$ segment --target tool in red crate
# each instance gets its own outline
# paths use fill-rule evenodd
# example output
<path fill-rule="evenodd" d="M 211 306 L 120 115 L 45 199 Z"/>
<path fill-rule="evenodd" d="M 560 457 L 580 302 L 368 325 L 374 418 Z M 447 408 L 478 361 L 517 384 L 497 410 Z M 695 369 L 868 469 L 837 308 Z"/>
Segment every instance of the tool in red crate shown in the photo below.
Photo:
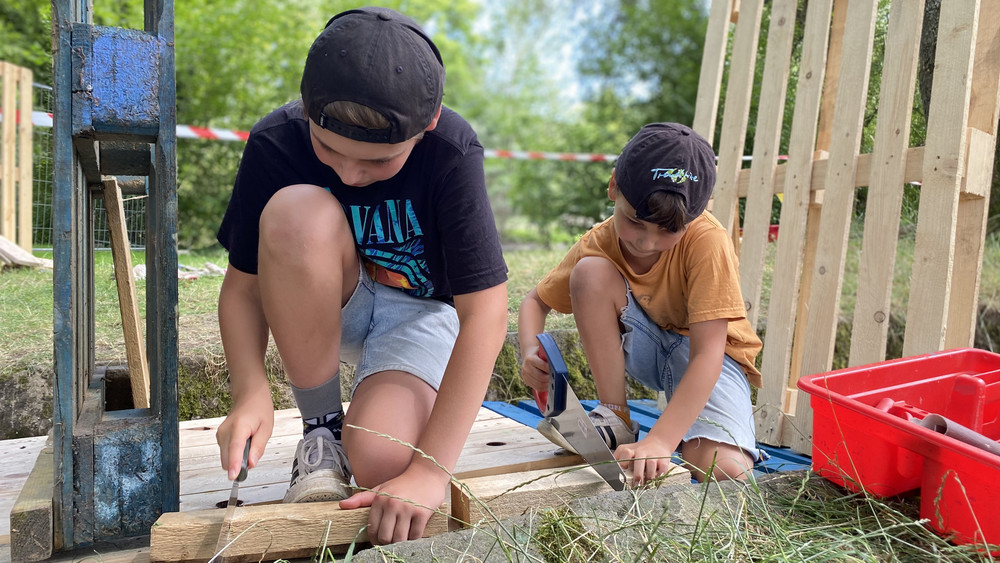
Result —
<path fill-rule="evenodd" d="M 968 427 L 939 414 L 927 412 L 912 406 L 903 401 L 896 401 L 891 398 L 885 397 L 875 405 L 877 409 L 898 417 L 959 441 L 996 455 L 1000 455 L 1000 443 Z"/>
<path fill-rule="evenodd" d="M 624 490 L 627 482 L 626 475 L 596 428 L 568 383 L 568 369 L 553 337 L 545 332 L 536 336 L 541 346 L 540 354 L 549 364 L 549 383 L 547 391 L 534 391 L 535 399 L 539 409 L 547 422 L 560 434 L 587 463 L 591 465 L 612 488 L 618 491 Z"/>

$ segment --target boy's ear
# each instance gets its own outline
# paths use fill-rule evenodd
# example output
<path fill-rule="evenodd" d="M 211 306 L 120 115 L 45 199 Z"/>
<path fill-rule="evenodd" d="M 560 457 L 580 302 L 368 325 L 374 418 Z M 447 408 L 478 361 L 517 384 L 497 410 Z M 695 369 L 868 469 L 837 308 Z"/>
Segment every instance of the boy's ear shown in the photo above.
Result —
<path fill-rule="evenodd" d="M 434 117 L 430 123 L 425 129 L 425 131 L 430 131 L 435 129 L 441 114 L 442 106 L 439 107 Z"/>
<path fill-rule="evenodd" d="M 613 169 L 609 180 L 608 187 L 608 196 L 611 201 L 615 201 L 618 195 L 618 191 L 617 186 L 615 179 L 614 169 Z"/>

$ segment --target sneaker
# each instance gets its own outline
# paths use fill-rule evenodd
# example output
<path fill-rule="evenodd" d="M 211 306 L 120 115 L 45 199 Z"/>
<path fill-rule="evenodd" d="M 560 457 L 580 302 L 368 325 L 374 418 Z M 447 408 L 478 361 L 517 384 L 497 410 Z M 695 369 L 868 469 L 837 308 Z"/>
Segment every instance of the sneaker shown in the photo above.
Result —
<path fill-rule="evenodd" d="M 638 441 L 639 427 L 638 422 L 632 421 L 630 429 L 625 425 L 624 421 L 611 410 L 603 405 L 599 405 L 589 413 L 589 417 L 599 434 L 612 452 L 620 445 L 629 444 Z M 537 427 L 538 431 L 555 444 L 573 453 L 578 453 L 554 426 L 548 417 L 538 423 Z"/>
<path fill-rule="evenodd" d="M 347 498 L 353 493 L 349 485 L 351 469 L 341 441 L 336 439 L 331 431 L 323 426 L 312 429 L 298 444 L 293 464 L 290 486 L 283 499 L 284 503 L 335 501 Z"/>

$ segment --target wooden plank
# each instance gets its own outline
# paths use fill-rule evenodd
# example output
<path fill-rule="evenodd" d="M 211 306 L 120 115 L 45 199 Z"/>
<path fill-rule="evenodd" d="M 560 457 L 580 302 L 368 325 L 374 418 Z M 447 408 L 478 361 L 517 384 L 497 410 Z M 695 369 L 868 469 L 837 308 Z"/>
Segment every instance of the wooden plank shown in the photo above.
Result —
<path fill-rule="evenodd" d="M 21 248 L 31 252 L 33 247 L 32 233 L 33 229 L 32 216 L 33 186 L 33 157 L 32 136 L 33 132 L 32 109 L 32 83 L 33 75 L 30 69 L 24 68 L 19 68 L 20 77 L 19 110 L 20 118 L 17 131 L 18 143 L 17 182 L 18 186 L 17 203 L 17 242 Z"/>
<path fill-rule="evenodd" d="M 928 116 L 923 186 L 921 192 L 903 350 L 904 357 L 941 350 L 945 343 L 958 212 L 958 202 L 966 148 L 973 59 L 979 16 L 979 0 L 953 0 L 942 3 L 931 104 Z"/>
<path fill-rule="evenodd" d="M 534 430 L 483 407 L 479 413 L 454 470 L 456 477 L 464 478 L 492 474 L 498 471 L 552 468 L 580 463 L 580 456 L 570 455 L 554 445 Z M 181 506 L 184 511 L 209 508 L 228 498 L 230 482 L 226 481 L 220 466 L 218 448 L 215 437 L 216 428 L 225 419 L 220 417 L 181 423 L 179 432 L 182 455 L 180 489 Z M 301 419 L 296 408 L 276 411 L 274 432 L 258 467 L 250 472 L 242 490 L 252 491 L 254 496 L 250 500 L 256 503 L 279 501 L 287 488 L 295 447 L 301 436 Z"/>
<path fill-rule="evenodd" d="M 722 128 L 718 152 L 718 170 L 713 199 L 712 213 L 734 236 L 737 231 L 734 227 L 738 221 L 736 188 L 739 172 L 742 166 L 747 125 L 754 80 L 754 71 L 762 10 L 762 0 L 748 0 L 742 3 L 740 16 L 734 35 Z"/>
<path fill-rule="evenodd" d="M 337 501 L 294 504 L 273 504 L 258 506 L 245 506 L 236 510 L 231 523 L 231 537 L 236 538 L 223 552 L 229 561 L 235 562 L 299 558 L 312 556 L 324 545 L 341 554 L 351 542 L 368 542 L 367 527 L 369 509 L 341 510 Z M 216 555 L 216 544 L 222 528 L 225 509 L 213 509 L 200 511 L 164 513 L 150 530 L 150 561 L 206 561 Z M 424 531 L 424 538 L 448 531 L 448 508 L 447 504 L 432 515 Z"/>
<path fill-rule="evenodd" d="M 992 12 L 988 17 L 980 17 L 973 66 L 972 88 L 970 98 L 969 125 L 995 137 L 998 132 L 998 118 L 1000 118 L 1000 60 L 1000 17 Z M 994 4 L 985 4 L 993 8 Z"/>
<path fill-rule="evenodd" d="M 461 480 L 453 483 L 451 501 L 452 515 L 461 527 L 474 526 L 483 522 L 494 522 L 523 514 L 533 509 L 550 508 L 562 506 L 575 499 L 613 492 L 612 487 L 589 465 L 578 465 L 557 470 L 548 469 L 514 472 Z M 660 485 L 690 483 L 691 476 L 690 471 L 672 463 Z"/>
<path fill-rule="evenodd" d="M 35 256 L 4 236 L 0 235 L 0 267 L 9 264 L 20 266 L 34 267 L 52 269 L 54 263 L 49 259 L 39 258 Z"/>
<path fill-rule="evenodd" d="M 819 238 L 819 228 L 824 191 L 812 191 L 808 209 L 806 240 L 802 260 L 802 269 L 796 315 L 795 332 L 793 338 L 791 364 L 789 368 L 789 382 L 796 382 L 802 373 L 802 362 L 807 344 L 805 334 L 809 313 L 809 304 L 812 288 L 812 278 Z M 833 6 L 822 101 L 819 117 L 819 127 L 816 137 L 816 149 L 824 154 L 829 155 L 834 115 L 838 90 L 845 31 L 847 24 L 847 12 L 848 0 L 834 0 Z M 789 401 L 786 406 L 786 412 L 793 415 L 797 401 L 791 399 L 798 391 L 793 388 L 789 390 Z M 782 446 L 788 441 L 782 440 Z M 808 409 L 808 401 L 804 405 Z"/>
<path fill-rule="evenodd" d="M 729 16 L 732 10 L 733 0 L 713 0 L 711 5 L 705 39 L 698 86 L 694 119 L 692 129 L 702 135 L 710 144 L 714 144 L 714 138 L 723 71 L 725 64 L 730 25 Z"/>
<path fill-rule="evenodd" d="M 954 249 L 955 255 L 955 262 L 952 272 L 947 327 L 943 349 L 973 347 L 979 311 L 979 284 L 982 268 L 986 229 L 988 217 L 988 199 L 979 197 L 962 197 L 958 203 Z"/>
<path fill-rule="evenodd" d="M 13 561 L 38 561 L 50 558 L 53 551 L 53 498 L 54 476 L 52 443 L 50 438 L 37 457 L 32 470 L 10 512 L 10 554 Z"/>
<path fill-rule="evenodd" d="M 877 7 L 877 3 L 850 2 L 847 7 L 847 19 L 850 24 L 845 31 L 843 57 L 835 111 L 826 188 L 819 228 L 820 232 L 815 261 L 806 328 L 802 374 L 827 372 L 832 362 L 850 223 L 852 215 L 857 157 L 859 153 L 867 93 Z M 801 394 L 796 405 L 796 431 L 792 446 L 797 452 L 811 451 L 811 415 L 806 394 Z"/>
<path fill-rule="evenodd" d="M 951 290 L 945 348 L 971 346 L 974 341 L 975 325 L 978 317 L 979 285 L 985 242 L 985 231 L 995 154 L 998 117 L 1000 113 L 1000 17 L 980 17 L 976 44 L 969 118 L 969 148 L 962 190 L 973 197 L 961 197 L 959 201 L 955 247 L 956 259 L 952 274 Z"/>
<path fill-rule="evenodd" d="M 891 6 L 879 98 L 879 106 L 872 158 L 875 164 L 871 170 L 867 200 L 849 359 L 849 365 L 854 366 L 877 362 L 885 359 L 902 200 L 907 146 L 908 148 L 924 6 L 924 0 L 913 0 L 908 2 L 894 2 Z"/>
<path fill-rule="evenodd" d="M 832 21 L 830 29 L 826 68 L 824 79 L 823 96 L 816 142 L 817 149 L 829 152 L 831 144 L 832 133 L 839 83 L 844 45 L 844 38 L 847 26 L 847 14 L 848 0 L 834 0 L 832 7 Z"/>
<path fill-rule="evenodd" d="M 16 242 L 17 237 L 16 226 L 16 170 L 15 166 L 16 158 L 16 116 L 17 112 L 16 97 L 17 67 L 10 63 L 0 61 L 0 77 L 2 84 L 2 93 L 0 93 L 0 103 L 2 107 L 3 119 L 0 125 L 0 235 Z"/>
<path fill-rule="evenodd" d="M 116 284 L 118 292 L 132 397 L 134 408 L 150 408 L 150 388 L 149 375 L 135 280 L 132 267 L 131 250 L 129 242 L 122 198 L 116 179 L 111 177 L 103 180 L 103 194 L 110 238 Z"/>
<path fill-rule="evenodd" d="M 796 21 L 797 0 L 776 0 L 771 7 L 763 75 L 757 115 L 749 191 L 745 204 L 744 225 L 739 260 L 741 289 L 745 304 L 747 317 L 752 327 L 756 329 L 760 311 L 760 299 L 766 252 L 769 239 L 770 218 L 774 196 L 774 180 L 781 137 L 791 53 Z"/>
<path fill-rule="evenodd" d="M 829 28 L 832 9 L 832 0 L 814 0 L 808 5 L 803 36 L 803 49 L 799 67 L 795 103 L 787 164 L 778 168 L 788 173 L 781 175 L 784 196 L 778 230 L 785 235 L 778 238 L 770 297 L 766 338 L 762 352 L 763 387 L 757 393 L 757 404 L 756 423 L 758 440 L 768 444 L 780 443 L 786 391 L 790 385 L 791 355 L 800 280 L 802 276 L 807 223 L 813 180 L 817 178 L 813 160 L 820 156 L 826 161 L 826 155 L 813 155 L 822 97 Z"/>
<path fill-rule="evenodd" d="M 812 177 L 809 181 L 812 192 L 821 193 L 826 187 L 827 176 L 829 167 L 828 153 L 821 151 L 813 157 L 811 172 L 800 174 L 800 178 Z M 920 182 L 922 178 L 924 147 L 911 147 L 904 150 L 903 182 Z M 859 154 L 856 161 L 855 187 L 867 186 L 873 167 L 872 154 Z M 776 165 L 772 184 L 774 195 L 784 194 L 788 180 L 789 166 L 791 165 L 790 161 Z M 751 169 L 742 169 L 739 174 L 737 188 L 738 197 L 746 197 L 750 191 L 750 182 Z M 793 135 L 795 130 L 793 126 Z"/>

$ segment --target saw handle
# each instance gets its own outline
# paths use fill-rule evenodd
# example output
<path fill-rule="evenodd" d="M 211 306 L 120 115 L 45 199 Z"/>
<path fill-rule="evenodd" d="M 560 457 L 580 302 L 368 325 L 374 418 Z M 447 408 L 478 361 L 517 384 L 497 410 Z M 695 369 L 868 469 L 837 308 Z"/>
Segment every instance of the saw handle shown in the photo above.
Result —
<path fill-rule="evenodd" d="M 548 417 L 557 416 L 565 410 L 568 382 L 568 369 L 563 359 L 560 351 L 553 337 L 547 333 L 541 333 L 536 336 L 541 346 L 540 355 L 549 363 L 549 383 L 547 391 L 535 391 L 535 399 L 543 416 Z"/>

